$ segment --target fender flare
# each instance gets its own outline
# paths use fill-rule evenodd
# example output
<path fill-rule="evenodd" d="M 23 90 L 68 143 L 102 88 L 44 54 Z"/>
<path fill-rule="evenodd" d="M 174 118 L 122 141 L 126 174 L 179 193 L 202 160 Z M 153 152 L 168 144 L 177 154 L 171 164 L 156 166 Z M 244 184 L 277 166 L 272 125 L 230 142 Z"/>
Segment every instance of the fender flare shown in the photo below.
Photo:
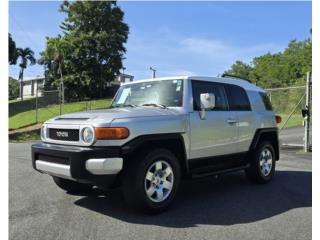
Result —
<path fill-rule="evenodd" d="M 181 134 L 182 133 L 167 133 L 165 134 L 154 134 L 142 135 L 135 138 L 126 143 L 122 146 L 121 147 L 121 151 L 122 155 L 126 156 L 131 154 L 142 147 L 143 147 L 143 145 L 149 142 L 164 142 L 170 140 L 176 140 L 180 142 L 182 147 L 182 152 L 183 156 L 181 156 L 182 158 L 183 164 L 185 164 L 185 166 L 187 173 L 189 172 L 189 168 L 187 158 L 187 154 L 184 139 Z"/>
<path fill-rule="evenodd" d="M 276 137 L 276 143 L 274 144 L 275 148 L 275 152 L 276 156 L 275 155 L 276 160 L 279 160 L 280 154 L 279 145 L 278 128 L 274 127 L 276 128 L 263 128 L 257 129 L 255 133 L 249 149 L 250 152 L 252 152 L 257 146 L 260 140 L 263 135 L 263 134 L 270 133 L 274 134 Z"/>

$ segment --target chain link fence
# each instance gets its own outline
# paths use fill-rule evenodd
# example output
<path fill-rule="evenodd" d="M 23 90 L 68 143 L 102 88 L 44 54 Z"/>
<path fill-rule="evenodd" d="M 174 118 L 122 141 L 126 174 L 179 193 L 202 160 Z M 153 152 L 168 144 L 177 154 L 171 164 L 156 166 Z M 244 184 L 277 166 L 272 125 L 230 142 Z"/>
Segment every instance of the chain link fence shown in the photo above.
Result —
<path fill-rule="evenodd" d="M 305 108 L 306 104 L 306 86 L 294 86 L 296 87 L 278 88 L 270 89 L 266 89 L 267 92 L 273 107 L 274 112 L 282 117 L 282 122 L 279 126 L 280 129 L 297 126 L 303 126 L 303 118 L 301 112 L 301 110 Z"/>
<path fill-rule="evenodd" d="M 40 89 L 34 93 L 36 94 L 28 98 L 27 97 L 22 101 L 19 100 L 9 103 L 9 129 L 12 130 L 28 127 L 34 125 L 38 123 L 42 123 L 47 120 L 56 116 L 68 113 L 85 111 L 105 108 L 109 106 L 111 102 L 111 98 L 102 99 L 94 100 L 89 99 L 79 100 L 75 99 L 71 101 L 68 101 L 63 104 L 62 105 L 60 91 L 56 89 L 54 90 L 46 90 Z"/>
<path fill-rule="evenodd" d="M 285 143 L 285 145 L 289 146 L 303 147 L 305 152 L 311 151 L 312 147 L 312 84 L 311 73 L 307 73 L 307 82 L 306 86 L 295 86 L 282 88 L 266 89 L 267 92 L 273 107 L 273 111 L 278 115 L 282 116 L 282 121 L 279 126 L 280 132 L 280 138 L 284 139 L 289 143 Z M 290 128 L 286 130 L 287 131 L 281 131 L 286 128 Z M 290 127 L 297 127 L 293 128 Z"/>
<path fill-rule="evenodd" d="M 89 99 L 79 100 L 75 99 L 62 103 L 61 98 L 62 100 L 61 94 L 59 90 L 49 90 L 51 91 L 40 90 L 36 98 L 36 116 L 35 123 L 43 122 L 48 119 L 62 114 L 74 112 L 87 111 L 96 109 L 100 109 L 108 107 L 110 103 L 110 99 L 103 99 L 93 100 Z"/>

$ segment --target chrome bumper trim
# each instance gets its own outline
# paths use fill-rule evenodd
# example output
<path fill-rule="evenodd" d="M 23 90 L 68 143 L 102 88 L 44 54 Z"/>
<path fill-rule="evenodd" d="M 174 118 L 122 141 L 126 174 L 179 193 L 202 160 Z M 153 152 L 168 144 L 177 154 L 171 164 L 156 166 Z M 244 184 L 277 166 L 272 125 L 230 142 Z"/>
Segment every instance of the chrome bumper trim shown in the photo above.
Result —
<path fill-rule="evenodd" d="M 120 172 L 122 170 L 123 166 L 123 158 L 101 158 L 97 159 L 90 159 L 86 161 L 86 169 L 91 173 L 97 175 L 101 175 L 116 174 Z"/>
<path fill-rule="evenodd" d="M 46 173 L 50 175 L 56 176 L 64 178 L 72 179 L 70 171 L 70 166 L 61 164 L 53 163 L 40 160 L 36 160 L 35 165 L 36 163 L 36 169 L 42 172 Z"/>

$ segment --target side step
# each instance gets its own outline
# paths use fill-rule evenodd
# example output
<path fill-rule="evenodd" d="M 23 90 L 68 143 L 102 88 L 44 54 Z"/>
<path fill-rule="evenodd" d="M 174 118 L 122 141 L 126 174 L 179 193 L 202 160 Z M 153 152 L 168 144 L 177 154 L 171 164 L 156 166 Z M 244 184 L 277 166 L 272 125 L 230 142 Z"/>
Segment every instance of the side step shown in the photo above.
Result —
<path fill-rule="evenodd" d="M 206 177 L 214 175 L 219 175 L 227 173 L 239 171 L 247 168 L 251 166 L 250 165 L 249 163 L 247 164 L 242 166 L 226 169 L 220 170 L 209 172 L 201 173 L 197 173 L 191 174 L 192 178 L 199 178 Z"/>

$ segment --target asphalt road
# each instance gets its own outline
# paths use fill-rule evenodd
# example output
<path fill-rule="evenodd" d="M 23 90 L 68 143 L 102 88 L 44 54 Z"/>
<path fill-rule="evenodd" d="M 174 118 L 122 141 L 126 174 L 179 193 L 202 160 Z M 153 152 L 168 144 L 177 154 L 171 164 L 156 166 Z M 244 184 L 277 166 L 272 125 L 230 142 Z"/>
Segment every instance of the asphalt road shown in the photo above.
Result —
<path fill-rule="evenodd" d="M 222 176 L 217 179 L 210 178 L 193 181 L 183 182 L 174 204 L 170 210 L 160 215 L 148 216 L 132 211 L 124 202 L 120 190 L 115 190 L 105 193 L 96 190 L 88 196 L 72 195 L 64 192 L 57 187 L 49 176 L 34 171 L 31 166 L 30 153 L 30 143 L 9 143 L 9 233 L 10 239 L 20 240 L 83 239 L 137 239 L 141 240 L 170 239 L 211 239 L 228 240 L 251 239 L 258 240 L 311 239 L 311 214 L 312 206 L 311 197 L 312 193 L 311 184 L 311 156 L 297 155 L 292 152 L 282 152 L 281 159 L 277 164 L 277 170 L 274 180 L 266 185 L 256 185 L 249 183 L 241 172 Z"/>
<path fill-rule="evenodd" d="M 304 141 L 304 127 L 302 126 L 298 126 L 300 127 L 295 127 L 284 129 L 280 131 L 279 136 L 281 143 L 285 145 L 289 144 L 290 145 L 302 145 L 303 147 Z M 312 132 L 310 128 L 310 136 L 312 136 Z"/>

